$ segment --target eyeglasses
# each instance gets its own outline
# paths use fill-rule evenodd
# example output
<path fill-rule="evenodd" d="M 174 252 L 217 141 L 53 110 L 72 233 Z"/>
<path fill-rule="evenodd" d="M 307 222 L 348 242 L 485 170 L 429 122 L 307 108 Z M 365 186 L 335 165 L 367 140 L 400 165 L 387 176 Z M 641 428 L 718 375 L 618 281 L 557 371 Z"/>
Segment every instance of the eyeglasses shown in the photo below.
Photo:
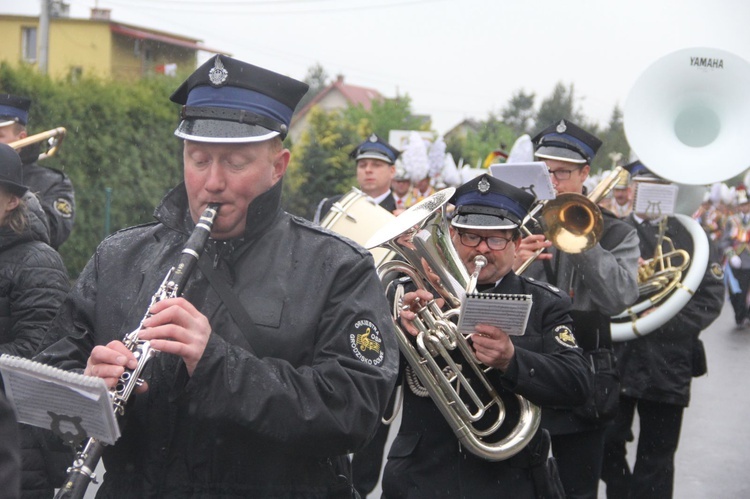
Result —
<path fill-rule="evenodd" d="M 553 171 L 548 169 L 549 174 L 554 177 L 558 180 L 566 180 L 570 179 L 572 172 L 579 170 L 577 169 L 561 169 Z"/>
<path fill-rule="evenodd" d="M 459 238 L 463 245 L 472 248 L 477 247 L 484 240 L 490 250 L 497 251 L 504 250 L 507 246 L 511 239 L 497 236 L 483 237 L 473 233 L 462 232 L 458 232 Z"/>

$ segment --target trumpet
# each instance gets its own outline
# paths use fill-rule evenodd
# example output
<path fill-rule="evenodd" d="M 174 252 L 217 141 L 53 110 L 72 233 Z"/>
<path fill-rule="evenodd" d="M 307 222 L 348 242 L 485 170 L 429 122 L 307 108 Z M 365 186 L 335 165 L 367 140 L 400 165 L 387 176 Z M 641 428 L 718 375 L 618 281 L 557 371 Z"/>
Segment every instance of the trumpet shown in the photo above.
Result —
<path fill-rule="evenodd" d="M 378 274 L 387 287 L 392 278 L 408 275 L 418 288 L 428 289 L 428 285 L 444 298 L 451 310 L 443 312 L 433 300 L 421 306 L 414 324 L 420 330 L 414 342 L 410 334 L 400 329 L 398 315 L 399 307 L 395 305 L 392 317 L 400 349 L 411 369 L 465 448 L 476 455 L 490 461 L 508 459 L 522 450 L 539 429 L 541 409 L 522 397 L 515 395 L 520 409 L 517 423 L 505 436 L 497 434 L 506 417 L 505 403 L 486 376 L 491 368 L 480 364 L 466 338 L 460 334 L 451 319 L 458 315 L 462 294 L 475 291 L 479 269 L 484 266 L 481 260 L 475 262 L 476 269 L 470 277 L 450 239 L 445 207 L 456 188 L 447 188 L 425 199 L 408 209 L 373 235 L 366 244 L 367 248 L 386 247 L 398 253 L 405 261 L 391 260 L 378 266 Z M 468 368 L 479 382 L 476 388 L 471 384 L 462 370 Z M 453 358 L 454 351 L 460 353 L 464 360 L 459 364 Z M 396 304 L 402 291 L 397 291 Z"/>
<path fill-rule="evenodd" d="M 526 218 L 521 228 L 525 235 L 532 235 L 531 230 L 526 226 L 533 221 L 537 221 L 542 228 L 545 236 L 558 250 L 568 253 L 575 254 L 587 251 L 596 245 L 601 238 L 603 230 L 603 217 L 597 203 L 607 195 L 618 182 L 622 175 L 628 173 L 625 168 L 618 166 L 603 179 L 597 185 L 588 196 L 575 193 L 563 193 L 550 200 L 539 203 Z M 545 248 L 540 248 L 516 270 L 517 275 L 523 273 L 536 259 Z M 538 220 L 533 217 L 540 211 L 541 215 Z"/>
<path fill-rule="evenodd" d="M 60 147 L 66 135 L 66 129 L 63 127 L 58 127 L 53 129 L 43 132 L 9 143 L 9 146 L 18 152 L 25 147 L 35 144 L 41 143 L 46 141 L 47 147 L 45 151 L 40 153 L 34 161 L 39 161 L 54 156 Z"/>

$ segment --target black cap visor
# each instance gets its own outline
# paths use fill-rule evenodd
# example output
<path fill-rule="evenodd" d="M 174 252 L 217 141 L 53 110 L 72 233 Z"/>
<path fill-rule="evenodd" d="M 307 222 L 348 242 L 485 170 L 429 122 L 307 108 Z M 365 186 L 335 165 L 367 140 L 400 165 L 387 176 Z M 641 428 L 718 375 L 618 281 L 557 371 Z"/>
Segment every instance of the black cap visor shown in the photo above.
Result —
<path fill-rule="evenodd" d="M 183 139 L 200 142 L 223 143 L 240 143 L 261 142 L 280 135 L 278 131 L 273 131 L 259 125 L 255 125 L 233 121 L 214 119 L 189 119 L 183 119 L 175 131 L 175 135 Z"/>
<path fill-rule="evenodd" d="M 540 146 L 535 153 L 536 158 L 550 159 L 564 161 L 579 164 L 586 164 L 587 160 L 581 156 L 581 154 L 570 149 L 560 147 L 546 146 Z"/>
<path fill-rule="evenodd" d="M 485 214 L 470 213 L 455 215 L 451 221 L 451 225 L 457 228 L 488 230 L 504 230 L 517 228 L 519 224 L 513 220 L 500 216 Z"/>

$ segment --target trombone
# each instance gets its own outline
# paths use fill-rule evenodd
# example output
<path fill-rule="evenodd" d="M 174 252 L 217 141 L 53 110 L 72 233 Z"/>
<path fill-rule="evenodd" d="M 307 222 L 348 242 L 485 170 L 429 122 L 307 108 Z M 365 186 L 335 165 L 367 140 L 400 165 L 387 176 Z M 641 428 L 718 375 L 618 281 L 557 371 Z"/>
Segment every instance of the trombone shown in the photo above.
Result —
<path fill-rule="evenodd" d="M 551 200 L 541 202 L 530 212 L 521 227 L 525 235 L 532 235 L 531 231 L 527 226 L 530 221 L 537 221 L 542 228 L 545 236 L 558 250 L 568 253 L 575 254 L 590 250 L 601 238 L 603 227 L 603 217 L 597 203 L 606 196 L 617 183 L 622 176 L 628 174 L 625 168 L 618 166 L 595 187 L 588 196 L 575 193 L 564 193 Z M 540 248 L 516 270 L 517 275 L 523 273 L 536 259 L 545 248 Z M 541 215 L 538 220 L 534 218 L 535 214 L 541 210 Z"/>
<path fill-rule="evenodd" d="M 58 127 L 7 144 L 18 152 L 23 148 L 28 146 L 46 141 L 47 143 L 47 149 L 36 158 L 36 161 L 40 161 L 54 155 L 61 145 L 66 134 L 66 129 L 63 127 Z"/>

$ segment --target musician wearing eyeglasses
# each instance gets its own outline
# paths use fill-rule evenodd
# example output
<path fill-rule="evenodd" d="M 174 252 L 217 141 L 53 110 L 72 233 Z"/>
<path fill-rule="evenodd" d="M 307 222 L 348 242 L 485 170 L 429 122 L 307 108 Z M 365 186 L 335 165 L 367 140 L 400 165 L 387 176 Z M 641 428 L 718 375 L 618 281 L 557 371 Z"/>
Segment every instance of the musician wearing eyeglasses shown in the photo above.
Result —
<path fill-rule="evenodd" d="M 218 54 L 199 67 L 170 97 L 181 109 L 181 120 L 174 134 L 183 141 L 184 181 L 164 196 L 153 223 L 121 230 L 100 244 L 49 329 L 38 361 L 100 377 L 110 387 L 129 381 L 140 360 L 128 345 L 145 341 L 159 353 L 145 364 L 134 395 L 125 400 L 120 439 L 102 451 L 106 473 L 97 494 L 109 497 L 288 497 L 325 498 L 352 497 L 348 455 L 366 445 L 378 426 L 397 376 L 398 352 L 388 305 L 369 251 L 281 209 L 282 182 L 291 156 L 283 144 L 294 110 L 309 86 L 292 78 Z M 196 262 L 187 276 L 182 261 Z"/>
<path fill-rule="evenodd" d="M 476 273 L 477 290 L 493 296 L 530 295 L 532 304 L 527 326 L 522 336 L 511 336 L 491 322 L 477 325 L 470 338 L 471 349 L 483 368 L 489 367 L 488 380 L 511 403 L 517 394 L 536 405 L 574 406 L 583 403 L 589 392 L 586 364 L 573 336 L 569 298 L 551 285 L 516 275 L 512 269 L 520 238 L 519 226 L 534 198 L 523 191 L 488 175 L 482 175 L 458 188 L 450 201 L 456 205 L 450 228 L 450 236 L 459 258 L 469 273 Z M 404 369 L 402 421 L 398 433 L 389 453 L 382 484 L 385 498 L 433 498 L 562 497 L 554 463 L 548 462 L 549 440 L 546 431 L 541 428 L 531 434 L 525 446 L 516 454 L 501 460 L 477 455 L 477 451 L 460 441 L 434 401 L 427 395 L 411 365 Z M 416 312 L 434 298 L 432 290 L 407 288 L 402 300 L 400 323 L 407 335 L 417 336 Z M 516 423 L 520 409 L 517 404 L 506 403 L 507 420 L 498 433 L 486 440 L 500 440 Z M 461 372 L 477 387 L 480 383 L 467 362 L 476 362 L 454 353 Z M 475 264 L 478 256 L 486 258 L 486 265 Z M 440 281 L 432 278 L 433 286 L 440 286 Z"/>
<path fill-rule="evenodd" d="M 600 239 L 590 250 L 574 254 L 560 251 L 542 234 L 527 236 L 521 242 L 514 267 L 518 268 L 541 248 L 545 249 L 523 274 L 547 282 L 560 289 L 572 299 L 572 315 L 577 342 L 594 365 L 605 367 L 598 373 L 591 373 L 600 393 L 594 394 L 584 407 L 573 411 L 567 408 L 545 407 L 542 424 L 552 435 L 552 451 L 558 463 L 567 498 L 596 499 L 601 467 L 606 418 L 614 417 L 617 400 L 617 376 L 611 351 L 610 316 L 619 313 L 636 300 L 638 295 L 637 274 L 639 256 L 638 239 L 636 230 L 603 209 L 603 231 Z M 590 174 L 590 163 L 601 145 L 599 139 L 567 120 L 563 119 L 539 132 L 532 140 L 535 150 L 535 158 L 546 163 L 557 195 L 567 193 L 584 194 L 584 183 Z"/>
<path fill-rule="evenodd" d="M 639 161 L 631 165 L 638 203 L 626 221 L 639 232 L 642 274 L 649 277 L 649 268 L 659 271 L 665 282 L 673 279 L 692 292 L 686 304 L 675 309 L 669 296 L 643 312 L 640 317 L 661 313 L 665 315 L 660 325 L 647 334 L 643 329 L 639 337 L 615 343 L 621 382 L 619 411 L 613 425 L 608 428 L 602 479 L 606 482 L 607 499 L 648 498 L 672 498 L 675 466 L 674 458 L 678 445 L 683 414 L 690 400 L 691 378 L 705 374 L 707 370 L 705 352 L 699 336 L 720 314 L 724 301 L 724 279 L 717 248 L 697 223 L 689 219 L 682 223 L 666 205 L 664 214 L 659 207 L 676 191 L 676 186 L 652 173 Z M 637 433 L 636 455 L 632 469 L 626 456 L 627 443 L 633 440 L 633 433 Z M 660 286 L 650 289 L 639 298 L 639 303 L 664 291 Z M 683 267 L 684 262 L 696 267 L 695 272 L 687 266 L 676 278 L 671 268 Z M 638 431 L 632 428 L 637 408 Z M 643 284 L 656 284 L 656 280 L 644 279 Z M 696 225 L 691 231 L 684 223 Z M 684 251 L 687 258 L 679 255 L 678 251 Z M 660 254 L 669 259 L 661 261 Z"/>

